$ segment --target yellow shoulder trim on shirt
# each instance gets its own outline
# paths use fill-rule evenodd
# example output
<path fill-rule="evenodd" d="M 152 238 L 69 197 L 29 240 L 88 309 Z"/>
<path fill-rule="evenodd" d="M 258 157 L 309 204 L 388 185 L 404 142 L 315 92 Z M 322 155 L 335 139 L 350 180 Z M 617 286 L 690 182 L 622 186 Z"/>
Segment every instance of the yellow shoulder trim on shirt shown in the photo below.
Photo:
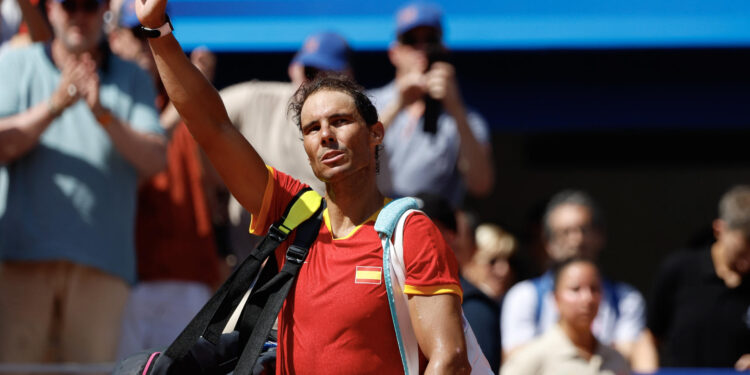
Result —
<path fill-rule="evenodd" d="M 251 220 L 249 230 L 250 234 L 260 235 L 266 230 L 267 224 L 265 219 L 268 215 L 268 213 L 273 196 L 274 176 L 274 169 L 270 166 L 266 165 L 268 172 L 267 184 L 264 191 L 263 200 L 260 212 L 258 216 L 262 220 L 255 220 L 255 216 L 251 215 Z"/>
<path fill-rule="evenodd" d="M 450 294 L 454 294 L 458 296 L 462 299 L 462 291 L 459 285 L 455 284 L 444 284 L 446 285 L 424 286 L 419 286 L 405 285 L 404 290 L 404 294 L 411 295 L 428 295 Z"/>
<path fill-rule="evenodd" d="M 333 240 L 344 240 L 349 238 L 353 236 L 359 229 L 362 225 L 368 222 L 375 222 L 378 216 L 382 209 L 382 206 L 379 210 L 374 213 L 367 219 L 362 223 L 358 225 L 346 235 L 342 237 L 333 237 L 333 232 L 331 228 L 328 208 L 325 208 L 323 215 L 324 222 L 328 230 L 331 235 Z M 385 198 L 384 201 L 383 207 L 392 201 L 392 198 Z"/>

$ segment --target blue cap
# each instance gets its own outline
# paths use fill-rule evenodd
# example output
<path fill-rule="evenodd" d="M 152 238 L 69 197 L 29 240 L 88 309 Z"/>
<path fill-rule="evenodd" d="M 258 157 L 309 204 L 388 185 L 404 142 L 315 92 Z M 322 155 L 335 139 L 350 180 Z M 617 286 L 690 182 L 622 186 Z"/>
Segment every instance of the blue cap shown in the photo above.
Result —
<path fill-rule="evenodd" d="M 397 12 L 396 21 L 397 26 L 396 31 L 397 37 L 417 27 L 424 26 L 432 27 L 442 31 L 442 11 L 438 5 L 430 3 L 420 2 L 415 2 L 404 6 Z"/>
<path fill-rule="evenodd" d="M 120 9 L 119 19 L 118 23 L 120 27 L 131 28 L 137 26 L 141 24 L 136 14 L 135 7 L 135 0 L 124 0 Z"/>
<path fill-rule="evenodd" d="M 307 37 L 302 47 L 293 58 L 292 62 L 326 71 L 343 71 L 349 67 L 349 59 L 350 49 L 345 39 L 341 36 L 333 32 L 320 32 Z"/>

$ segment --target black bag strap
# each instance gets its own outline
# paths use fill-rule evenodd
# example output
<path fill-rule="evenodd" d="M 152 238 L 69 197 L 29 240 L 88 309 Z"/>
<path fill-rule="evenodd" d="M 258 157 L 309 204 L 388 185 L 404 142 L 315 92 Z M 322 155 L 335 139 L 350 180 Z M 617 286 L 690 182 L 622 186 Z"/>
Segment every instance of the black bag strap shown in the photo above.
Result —
<path fill-rule="evenodd" d="M 261 353 L 263 345 L 266 341 L 285 299 L 295 282 L 296 277 L 306 258 L 310 247 L 317 237 L 323 217 L 325 201 L 323 201 L 318 214 L 298 227 L 293 244 L 287 249 L 285 262 L 280 271 L 269 281 L 253 292 L 245 306 L 240 321 L 240 340 L 244 342 L 247 337 L 245 346 L 234 370 L 235 375 L 250 375 L 253 367 Z"/>
<path fill-rule="evenodd" d="M 290 202 L 281 218 L 269 228 L 269 232 L 261 242 L 226 280 L 163 354 L 168 357 L 176 360 L 184 357 L 205 332 L 208 336 L 204 338 L 214 344 L 218 343 L 221 331 L 260 270 L 264 262 L 287 237 L 292 230 L 307 219 L 316 216 L 321 212 L 322 198 L 309 187 L 299 192 Z M 212 325 L 216 327 L 221 326 L 220 330 L 206 330 Z"/>

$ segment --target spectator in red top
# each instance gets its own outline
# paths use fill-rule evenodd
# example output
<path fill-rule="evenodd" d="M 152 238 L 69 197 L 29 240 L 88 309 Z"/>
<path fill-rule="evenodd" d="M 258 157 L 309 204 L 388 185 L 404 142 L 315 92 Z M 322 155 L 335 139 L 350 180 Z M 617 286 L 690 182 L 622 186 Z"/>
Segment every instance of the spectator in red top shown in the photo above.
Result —
<path fill-rule="evenodd" d="M 167 168 L 142 184 L 138 193 L 138 208 L 136 220 L 136 240 L 138 283 L 133 289 L 123 315 L 123 324 L 117 357 L 122 358 L 141 350 L 166 346 L 171 343 L 211 296 L 212 290 L 220 280 L 219 257 L 212 227 L 212 213 L 206 194 L 213 194 L 210 169 L 205 168 L 200 150 L 174 108 L 169 102 L 158 76 L 152 54 L 145 40 L 134 28 L 140 25 L 135 14 L 135 0 L 125 0 L 119 13 L 119 26 L 109 34 L 113 52 L 136 63 L 155 77 L 158 92 L 157 105 L 162 111 L 160 118 L 165 131 L 170 137 L 167 147 Z M 191 53 L 192 62 L 208 77 L 212 77 L 216 59 L 208 50 L 202 49 Z"/>

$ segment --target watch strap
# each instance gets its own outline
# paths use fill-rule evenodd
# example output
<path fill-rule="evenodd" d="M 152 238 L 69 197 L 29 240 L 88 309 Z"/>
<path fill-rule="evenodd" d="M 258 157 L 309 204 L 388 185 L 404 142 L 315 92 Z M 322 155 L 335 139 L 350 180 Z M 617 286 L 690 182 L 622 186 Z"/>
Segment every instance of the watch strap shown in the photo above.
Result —
<path fill-rule="evenodd" d="M 165 23 L 158 28 L 154 29 L 143 26 L 140 27 L 140 31 L 141 35 L 147 38 L 159 38 L 170 34 L 174 29 L 169 16 L 165 13 L 165 19 L 166 19 Z"/>

